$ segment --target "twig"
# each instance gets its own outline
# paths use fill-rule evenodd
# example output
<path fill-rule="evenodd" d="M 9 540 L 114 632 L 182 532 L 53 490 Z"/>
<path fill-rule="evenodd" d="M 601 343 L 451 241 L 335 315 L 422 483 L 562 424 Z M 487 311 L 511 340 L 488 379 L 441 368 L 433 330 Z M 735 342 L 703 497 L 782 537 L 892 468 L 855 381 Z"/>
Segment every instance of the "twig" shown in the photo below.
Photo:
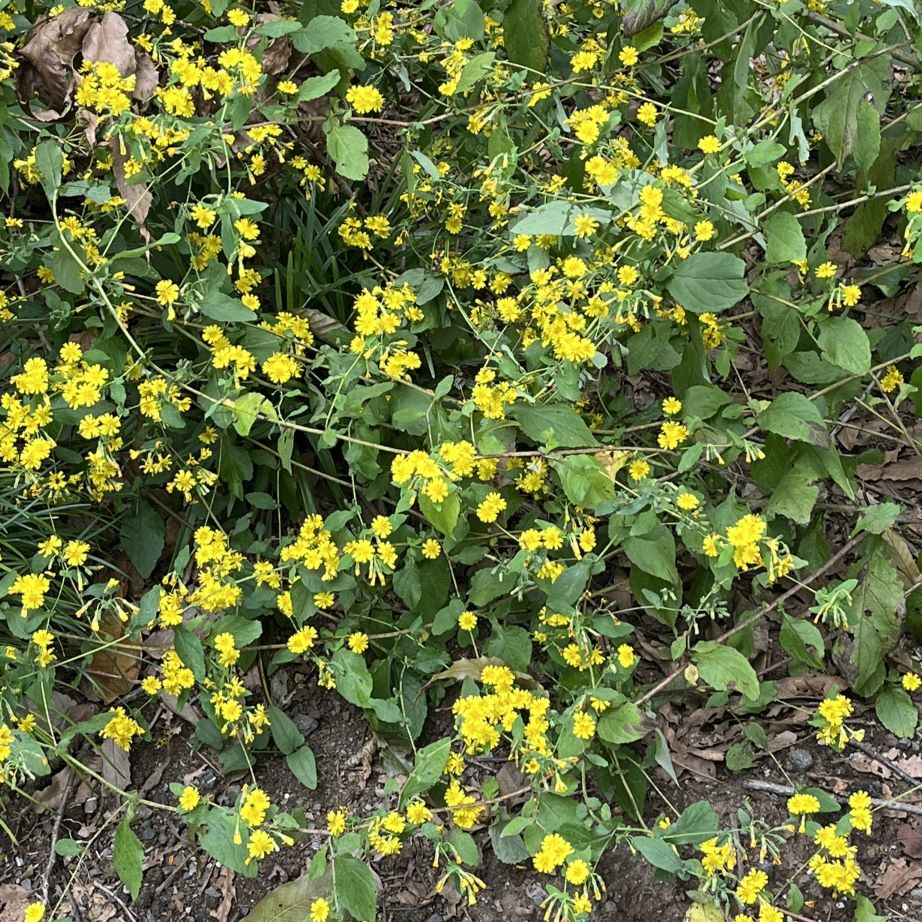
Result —
<path fill-rule="evenodd" d="M 803 588 L 822 576 L 850 551 L 864 537 L 859 535 L 853 537 L 823 565 L 807 576 L 804 580 L 782 594 L 773 601 L 719 636 L 716 642 L 724 642 L 732 636 L 754 623 L 778 607 Z M 684 672 L 684 667 L 680 666 L 641 696 L 634 704 L 640 705 L 665 689 Z"/>
<path fill-rule="evenodd" d="M 49 855 L 44 874 L 42 889 L 45 903 L 49 903 L 50 880 L 57 856 L 55 850 L 59 835 L 64 813 L 68 805 L 70 792 L 76 776 L 73 770 L 69 771 L 61 797 L 59 806 L 50 835 Z"/>
<path fill-rule="evenodd" d="M 775 794 L 781 796 L 794 796 L 798 791 L 791 786 L 757 780 L 744 781 L 743 785 L 746 789 Z M 901 811 L 910 814 L 922 816 L 922 806 L 907 804 L 894 800 L 887 800 L 876 798 L 871 798 L 871 802 L 874 806 L 886 809 Z M 917 778 L 912 780 L 917 783 Z"/>

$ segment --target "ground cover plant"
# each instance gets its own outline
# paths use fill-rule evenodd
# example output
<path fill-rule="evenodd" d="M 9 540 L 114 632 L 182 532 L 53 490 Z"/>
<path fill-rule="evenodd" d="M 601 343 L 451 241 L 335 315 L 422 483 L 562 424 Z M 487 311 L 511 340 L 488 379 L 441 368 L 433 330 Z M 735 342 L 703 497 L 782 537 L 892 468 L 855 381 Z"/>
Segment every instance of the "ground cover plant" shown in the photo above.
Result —
<path fill-rule="evenodd" d="M 266 885 L 250 920 L 374 920 L 389 895 L 377 868 L 411 846 L 433 866 L 430 904 L 476 912 L 488 855 L 541 883 L 534 918 L 585 921 L 605 902 L 612 856 L 640 856 L 684 894 L 680 913 L 693 922 L 911 918 L 881 896 L 861 853 L 884 818 L 911 813 L 919 774 L 874 740 L 918 748 L 920 486 L 922 187 L 920 172 L 922 13 L 913 1 L 426 0 L 422 2 L 159 0 L 42 4 L 0 0 L 0 339 L 0 662 L 0 778 L 9 919 L 80 920 L 72 885 L 102 842 L 119 878 L 126 920 L 153 862 L 138 833 L 140 812 L 168 814 L 187 829 L 185 848 Z M 340 698 L 361 715 L 387 777 L 369 810 L 335 807 L 308 822 L 304 808 L 322 773 L 307 736 L 274 690 L 295 675 L 317 703 Z M 864 752 L 903 787 L 812 785 L 788 774 L 773 723 L 780 715 L 841 768 Z M 178 734 L 237 787 L 219 798 L 162 748 L 163 799 L 131 779 L 131 757 Z M 43 882 L 23 889 L 13 872 L 22 826 L 53 778 L 63 787 Z M 719 784 L 685 804 L 676 783 L 720 771 L 775 779 L 779 810 L 722 809 Z M 107 822 L 81 838 L 60 822 L 78 783 L 110 803 Z M 724 722 L 729 745 L 689 751 L 677 730 L 688 715 Z M 284 804 L 267 794 L 262 771 L 280 760 L 305 792 Z M 273 892 L 265 870 L 284 851 L 300 856 L 303 876 Z M 243 918 L 231 902 L 214 917 Z"/>

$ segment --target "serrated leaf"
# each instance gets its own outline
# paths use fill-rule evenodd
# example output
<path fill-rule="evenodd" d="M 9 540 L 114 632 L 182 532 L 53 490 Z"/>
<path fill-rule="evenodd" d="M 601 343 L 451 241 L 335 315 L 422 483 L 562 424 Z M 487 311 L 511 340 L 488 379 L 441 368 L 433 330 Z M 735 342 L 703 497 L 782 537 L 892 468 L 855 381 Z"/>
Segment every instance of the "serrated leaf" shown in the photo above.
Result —
<path fill-rule="evenodd" d="M 739 691 L 747 698 L 754 699 L 759 698 L 759 683 L 757 674 L 751 664 L 740 652 L 733 648 L 714 641 L 701 641 L 692 650 L 694 662 L 702 679 L 713 688 L 723 691 L 733 688 Z"/>
<path fill-rule="evenodd" d="M 357 180 L 364 179 L 369 170 L 368 141 L 364 134 L 354 126 L 337 124 L 330 128 L 327 134 L 327 148 L 329 156 L 334 162 L 338 173 L 348 179 Z"/>
<path fill-rule="evenodd" d="M 786 212 L 775 212 L 764 219 L 762 223 L 762 232 L 766 242 L 765 253 L 766 262 L 773 264 L 783 264 L 805 259 L 807 255 L 807 245 L 800 223 L 794 215 Z"/>
<path fill-rule="evenodd" d="M 795 392 L 786 392 L 775 398 L 769 406 L 758 415 L 757 422 L 763 428 L 780 436 L 821 445 L 825 440 L 825 422 L 816 405 L 802 394 Z"/>
<path fill-rule="evenodd" d="M 833 364 L 855 375 L 864 375 L 868 373 L 872 364 L 870 341 L 866 332 L 858 322 L 850 317 L 837 316 L 826 319 L 821 326 L 818 338 L 818 342 L 826 359 Z"/>
<path fill-rule="evenodd" d="M 745 262 L 729 253 L 702 252 L 693 254 L 681 263 L 667 284 L 668 291 L 680 306 L 695 313 L 713 312 L 718 313 L 731 307 L 746 297 L 749 289 L 744 279 Z"/>

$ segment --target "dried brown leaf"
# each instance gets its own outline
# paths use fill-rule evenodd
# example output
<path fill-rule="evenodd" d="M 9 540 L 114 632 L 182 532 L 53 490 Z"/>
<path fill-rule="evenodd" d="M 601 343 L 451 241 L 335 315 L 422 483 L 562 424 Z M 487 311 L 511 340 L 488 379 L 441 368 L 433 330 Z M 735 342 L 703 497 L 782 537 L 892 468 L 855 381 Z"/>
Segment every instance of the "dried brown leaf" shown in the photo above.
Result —
<path fill-rule="evenodd" d="M 81 48 L 84 59 L 93 62 L 104 62 L 114 64 L 123 78 L 134 74 L 136 69 L 136 59 L 134 46 L 128 41 L 128 25 L 120 15 L 107 11 L 100 22 L 92 22 L 87 31 Z"/>
<path fill-rule="evenodd" d="M 128 649 L 117 643 L 96 652 L 89 661 L 87 672 L 94 681 L 94 689 L 107 704 L 127 694 L 132 688 L 137 680 L 140 670 L 140 659 L 136 651 Z M 100 621 L 100 631 L 116 639 L 124 635 L 124 626 L 117 616 L 112 613 L 106 613 Z"/>
<path fill-rule="evenodd" d="M 234 882 L 234 872 L 228 868 L 222 868 L 215 883 L 222 895 L 221 901 L 217 908 L 213 911 L 212 915 L 216 922 L 227 922 L 234 907 L 236 899 L 236 894 Z"/>
<path fill-rule="evenodd" d="M 902 866 L 894 863 L 883 873 L 874 886 L 874 892 L 879 898 L 886 900 L 897 894 L 902 894 L 913 888 L 918 881 L 922 879 L 922 862 L 915 861 L 907 866 Z"/>
<path fill-rule="evenodd" d="M 130 183 L 125 173 L 125 163 L 129 159 L 120 139 L 112 138 L 110 145 L 113 157 L 112 168 L 118 190 L 121 196 L 125 199 L 129 213 L 139 225 L 142 235 L 149 241 L 149 234 L 145 226 L 145 222 L 151 208 L 153 197 L 147 185 L 143 182 Z"/>
<path fill-rule="evenodd" d="M 1 884 L 0 889 L 0 922 L 22 922 L 26 908 L 32 901 L 34 895 L 20 886 L 13 884 Z"/>
<path fill-rule="evenodd" d="M 75 81 L 73 62 L 81 47 L 90 25 L 91 9 L 76 7 L 63 12 L 55 18 L 43 20 L 34 26 L 20 52 L 26 63 L 18 72 L 18 88 L 21 100 L 27 106 L 37 90 L 51 106 L 48 112 L 31 113 L 38 119 L 51 120 L 59 118 L 68 110 Z"/>
<path fill-rule="evenodd" d="M 905 854 L 910 857 L 917 859 L 922 858 L 922 823 L 918 820 L 913 820 L 900 826 L 897 834 L 897 838 Z"/>

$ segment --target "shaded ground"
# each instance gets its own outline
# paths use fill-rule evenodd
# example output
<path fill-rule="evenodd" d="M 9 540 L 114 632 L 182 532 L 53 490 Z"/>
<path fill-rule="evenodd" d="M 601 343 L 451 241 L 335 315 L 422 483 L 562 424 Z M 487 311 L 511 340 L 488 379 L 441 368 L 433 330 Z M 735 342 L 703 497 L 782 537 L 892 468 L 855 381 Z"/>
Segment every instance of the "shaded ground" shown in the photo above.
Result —
<path fill-rule="evenodd" d="M 145 847 L 145 878 L 138 901 L 132 903 L 115 876 L 111 861 L 113 822 L 105 804 L 89 789 L 72 792 L 60 815 L 59 837 L 89 844 L 85 861 L 66 856 L 57 858 L 49 883 L 53 897 L 68 892 L 60 913 L 69 913 L 76 922 L 169 922 L 183 917 L 201 922 L 238 922 L 271 889 L 303 873 L 321 841 L 310 838 L 266 861 L 258 880 L 235 877 L 188 844 L 183 824 L 173 815 L 139 807 L 135 828 Z M 881 731 L 867 742 L 895 768 L 857 752 L 849 758 L 812 745 L 809 728 L 801 728 L 794 743 L 736 776 L 718 762 L 703 772 L 700 742 L 690 731 L 679 735 L 687 749 L 679 787 L 662 777 L 654 778 L 662 793 L 679 809 L 696 800 L 708 798 L 726 823 L 734 824 L 737 809 L 745 807 L 771 825 L 785 820 L 785 797 L 746 788 L 754 780 L 821 786 L 843 799 L 860 787 L 884 799 L 904 793 L 910 786 L 897 772 L 922 773 L 920 741 L 902 745 Z M 259 782 L 284 809 L 304 808 L 308 826 L 323 826 L 326 812 L 342 805 L 361 816 L 384 802 L 382 756 L 360 713 L 335 696 L 301 686 L 285 706 L 317 754 L 318 790 L 305 790 L 280 759 L 268 759 L 258 767 Z M 431 852 L 424 841 L 409 842 L 402 855 L 374 865 L 382 886 L 379 919 L 397 922 L 448 922 L 452 920 L 525 922 L 542 918 L 543 880 L 528 867 L 506 865 L 495 859 L 484 830 L 477 835 L 486 861 L 480 873 L 489 887 L 475 907 L 435 894 Z M 879 912 L 885 904 L 896 919 L 922 919 L 922 818 L 878 812 L 872 837 L 859 837 L 863 892 L 875 894 Z M 174 803 L 167 782 L 178 780 L 194 783 L 221 802 L 231 803 L 239 792 L 240 779 L 222 778 L 208 750 L 196 751 L 189 726 L 171 715 L 161 715 L 156 744 L 139 745 L 133 753 L 132 780 L 151 801 Z M 681 884 L 656 882 L 649 864 L 623 846 L 605 859 L 600 869 L 607 886 L 606 901 L 597 909 L 597 918 L 634 922 L 681 922 L 690 903 Z M 57 811 L 22 810 L 3 816 L 21 842 L 17 849 L 7 848 L 0 862 L 0 882 L 41 893 Z M 844 902 L 831 901 L 807 889 L 806 919 L 827 922 L 852 919 L 852 909 Z M 783 847 L 783 868 L 791 873 L 810 855 L 802 838 Z M 648 815 L 652 819 L 665 805 L 654 792 L 648 799 Z M 20 922 L 7 905 L 0 913 L 0 922 Z M 708 723 L 699 715 L 696 728 L 707 734 Z M 696 723 L 695 710 L 678 727 Z M 785 878 L 781 870 L 772 870 L 772 880 Z"/>

